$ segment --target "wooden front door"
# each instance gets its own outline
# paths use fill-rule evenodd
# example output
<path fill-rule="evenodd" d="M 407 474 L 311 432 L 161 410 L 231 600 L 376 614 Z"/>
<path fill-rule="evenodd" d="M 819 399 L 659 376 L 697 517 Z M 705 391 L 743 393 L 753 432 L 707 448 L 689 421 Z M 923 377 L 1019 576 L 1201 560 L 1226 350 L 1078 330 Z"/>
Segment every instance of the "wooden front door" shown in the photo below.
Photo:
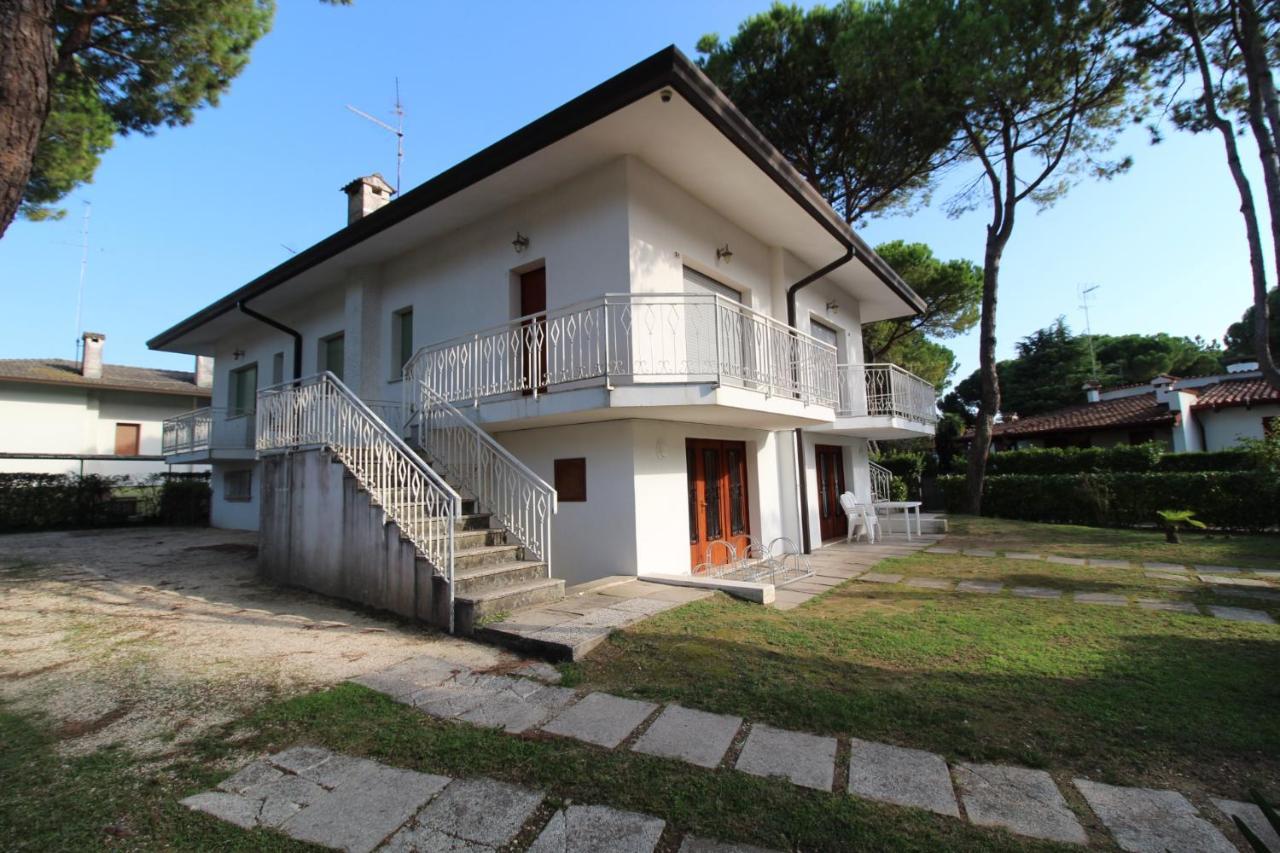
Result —
<path fill-rule="evenodd" d="M 820 523 L 820 535 L 823 540 L 839 537 L 846 532 L 847 524 L 844 512 L 838 498 L 846 491 L 842 451 L 840 446 L 817 445 L 815 448 L 818 485 L 818 496 Z"/>
<path fill-rule="evenodd" d="M 545 316 L 525 320 L 522 324 L 523 343 L 522 352 L 522 364 L 525 380 L 523 393 L 532 394 L 534 389 L 542 390 L 546 389 L 547 357 L 546 324 Z M 535 314 L 546 314 L 546 276 L 545 267 L 520 274 L 520 316 L 525 317 Z"/>
<path fill-rule="evenodd" d="M 686 443 L 691 560 L 691 565 L 695 567 L 705 562 L 723 564 L 729 561 L 730 552 L 722 546 L 716 546 L 708 556 L 708 545 L 718 540 L 724 540 L 733 544 L 739 557 L 744 556 L 749 540 L 749 512 L 745 442 L 689 439 Z"/>

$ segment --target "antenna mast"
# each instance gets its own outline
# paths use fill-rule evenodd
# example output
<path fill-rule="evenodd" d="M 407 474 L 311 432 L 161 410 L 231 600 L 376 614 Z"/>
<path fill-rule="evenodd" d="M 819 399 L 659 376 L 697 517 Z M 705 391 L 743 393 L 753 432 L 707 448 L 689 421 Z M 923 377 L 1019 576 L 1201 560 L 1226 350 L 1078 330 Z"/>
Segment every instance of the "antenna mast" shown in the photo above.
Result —
<path fill-rule="evenodd" d="M 396 182 L 395 186 L 397 197 L 400 193 L 401 183 L 402 165 L 404 153 L 403 144 L 404 135 L 403 128 L 403 122 L 404 112 L 400 96 L 398 76 L 395 80 L 396 99 L 395 104 L 395 113 L 397 120 L 395 127 L 349 104 L 346 108 L 361 117 L 396 135 L 397 139 L 396 172 Z"/>
<path fill-rule="evenodd" d="M 1081 302 L 1080 307 L 1084 312 L 1086 327 L 1086 332 L 1091 362 L 1092 379 L 1098 380 L 1098 370 L 1094 342 L 1091 330 L 1089 307 L 1090 295 L 1100 288 L 1100 284 L 1087 287 L 1079 284 L 1078 289 Z"/>
<path fill-rule="evenodd" d="M 84 200 L 84 211 L 82 223 L 82 239 L 81 243 L 82 255 L 80 264 L 79 279 L 75 315 L 75 338 L 76 356 L 79 357 L 79 350 L 82 320 L 82 307 L 87 270 L 89 239 L 89 231 L 91 211 L 91 202 Z"/>

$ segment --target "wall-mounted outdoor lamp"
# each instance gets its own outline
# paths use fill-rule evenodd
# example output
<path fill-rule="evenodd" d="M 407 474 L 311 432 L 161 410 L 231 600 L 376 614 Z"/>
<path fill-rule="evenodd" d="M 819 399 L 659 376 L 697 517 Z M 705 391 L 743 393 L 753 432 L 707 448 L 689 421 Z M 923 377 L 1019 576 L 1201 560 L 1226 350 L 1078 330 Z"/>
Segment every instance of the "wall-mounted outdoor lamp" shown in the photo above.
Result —
<path fill-rule="evenodd" d="M 727 243 L 724 246 L 716 249 L 716 258 L 718 262 L 723 260 L 726 264 L 731 262 L 733 255 Z"/>
<path fill-rule="evenodd" d="M 521 254 L 528 249 L 530 242 L 529 238 L 518 231 L 515 238 L 512 242 L 513 247 L 517 254 Z"/>
<path fill-rule="evenodd" d="M 233 360 L 238 361 L 244 358 L 245 354 L 246 354 L 244 350 L 240 349 L 236 349 L 232 354 L 233 356 Z"/>
<path fill-rule="evenodd" d="M 831 314 L 834 314 L 838 312 L 839 304 L 835 301 L 828 301 L 826 304 L 826 311 Z"/>

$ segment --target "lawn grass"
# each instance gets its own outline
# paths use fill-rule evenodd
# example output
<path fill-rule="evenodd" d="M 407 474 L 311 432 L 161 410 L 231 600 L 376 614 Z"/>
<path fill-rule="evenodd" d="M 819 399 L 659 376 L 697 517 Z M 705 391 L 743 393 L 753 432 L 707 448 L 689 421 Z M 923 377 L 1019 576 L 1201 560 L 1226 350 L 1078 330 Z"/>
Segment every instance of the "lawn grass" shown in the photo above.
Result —
<path fill-rule="evenodd" d="M 1088 527 L 1073 525 L 1045 524 L 1004 519 L 960 515 L 949 517 L 948 546 L 963 548 L 982 548 L 1000 551 L 1027 551 L 1066 556 L 1163 562 L 1187 565 L 1215 565 L 1247 568 L 1280 569 L 1280 534 L 1216 534 L 1188 531 L 1181 534 L 1182 544 L 1165 543 L 1163 532 L 1148 530 Z"/>
<path fill-rule="evenodd" d="M 854 582 L 839 587 L 793 611 L 778 611 L 720 597 L 691 604 L 619 633 L 585 662 L 570 669 L 574 683 L 594 689 L 740 715 L 782 727 L 882 741 L 940 752 L 951 760 L 1006 762 L 1049 769 L 1062 781 L 1078 774 L 1109 783 L 1161 787 L 1240 798 L 1255 784 L 1275 795 L 1280 769 L 1279 627 L 1172 613 L 996 596 L 969 595 Z M 916 556 L 879 566 L 903 572 L 905 562 L 941 559 Z"/>
<path fill-rule="evenodd" d="M 889 849 L 907 851 L 1065 851 L 1066 847 L 1027 840 L 917 810 L 891 807 L 835 793 L 822 793 L 730 771 L 712 771 L 624 750 L 608 751 L 573 741 L 538 735 L 518 737 L 461 723 L 441 722 L 356 684 L 344 684 L 325 691 L 274 703 L 169 757 L 163 765 L 142 765 L 122 750 L 107 749 L 85 759 L 64 762 L 53 752 L 54 734 L 29 718 L 0 712 L 0 825 L 5 828 L 5 850 L 79 850 L 121 848 L 136 850 L 316 850 L 266 830 L 244 831 L 177 805 L 180 797 L 208 789 L 256 756 L 298 744 L 312 744 L 428 773 L 502 779 L 546 792 L 550 803 L 603 804 L 663 817 L 673 832 L 692 832 L 719 839 L 801 850 Z"/>

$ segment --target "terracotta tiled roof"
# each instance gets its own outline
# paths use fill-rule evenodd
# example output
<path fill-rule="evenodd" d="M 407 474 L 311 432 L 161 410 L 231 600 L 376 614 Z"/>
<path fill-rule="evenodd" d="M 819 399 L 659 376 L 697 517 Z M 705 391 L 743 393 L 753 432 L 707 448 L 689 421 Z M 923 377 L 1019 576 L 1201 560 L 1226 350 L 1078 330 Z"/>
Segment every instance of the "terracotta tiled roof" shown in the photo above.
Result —
<path fill-rule="evenodd" d="M 108 364 L 103 365 L 103 376 L 99 379 L 91 379 L 81 376 L 78 362 L 62 359 L 0 359 L 0 381 L 63 385 L 153 393 L 206 397 L 211 395 L 210 389 L 196 386 L 192 372 Z"/>
<path fill-rule="evenodd" d="M 1156 402 L 1154 392 L 1093 403 L 1086 403 L 1042 414 L 994 424 L 994 435 L 1009 436 L 1116 427 L 1172 425 L 1177 416 L 1165 406 Z"/>
<path fill-rule="evenodd" d="M 1263 379 L 1253 378 L 1241 380 L 1228 380 L 1203 388 L 1194 407 L 1198 410 L 1238 406 L 1247 406 L 1261 404 L 1280 404 L 1280 391 L 1272 387 Z"/>

